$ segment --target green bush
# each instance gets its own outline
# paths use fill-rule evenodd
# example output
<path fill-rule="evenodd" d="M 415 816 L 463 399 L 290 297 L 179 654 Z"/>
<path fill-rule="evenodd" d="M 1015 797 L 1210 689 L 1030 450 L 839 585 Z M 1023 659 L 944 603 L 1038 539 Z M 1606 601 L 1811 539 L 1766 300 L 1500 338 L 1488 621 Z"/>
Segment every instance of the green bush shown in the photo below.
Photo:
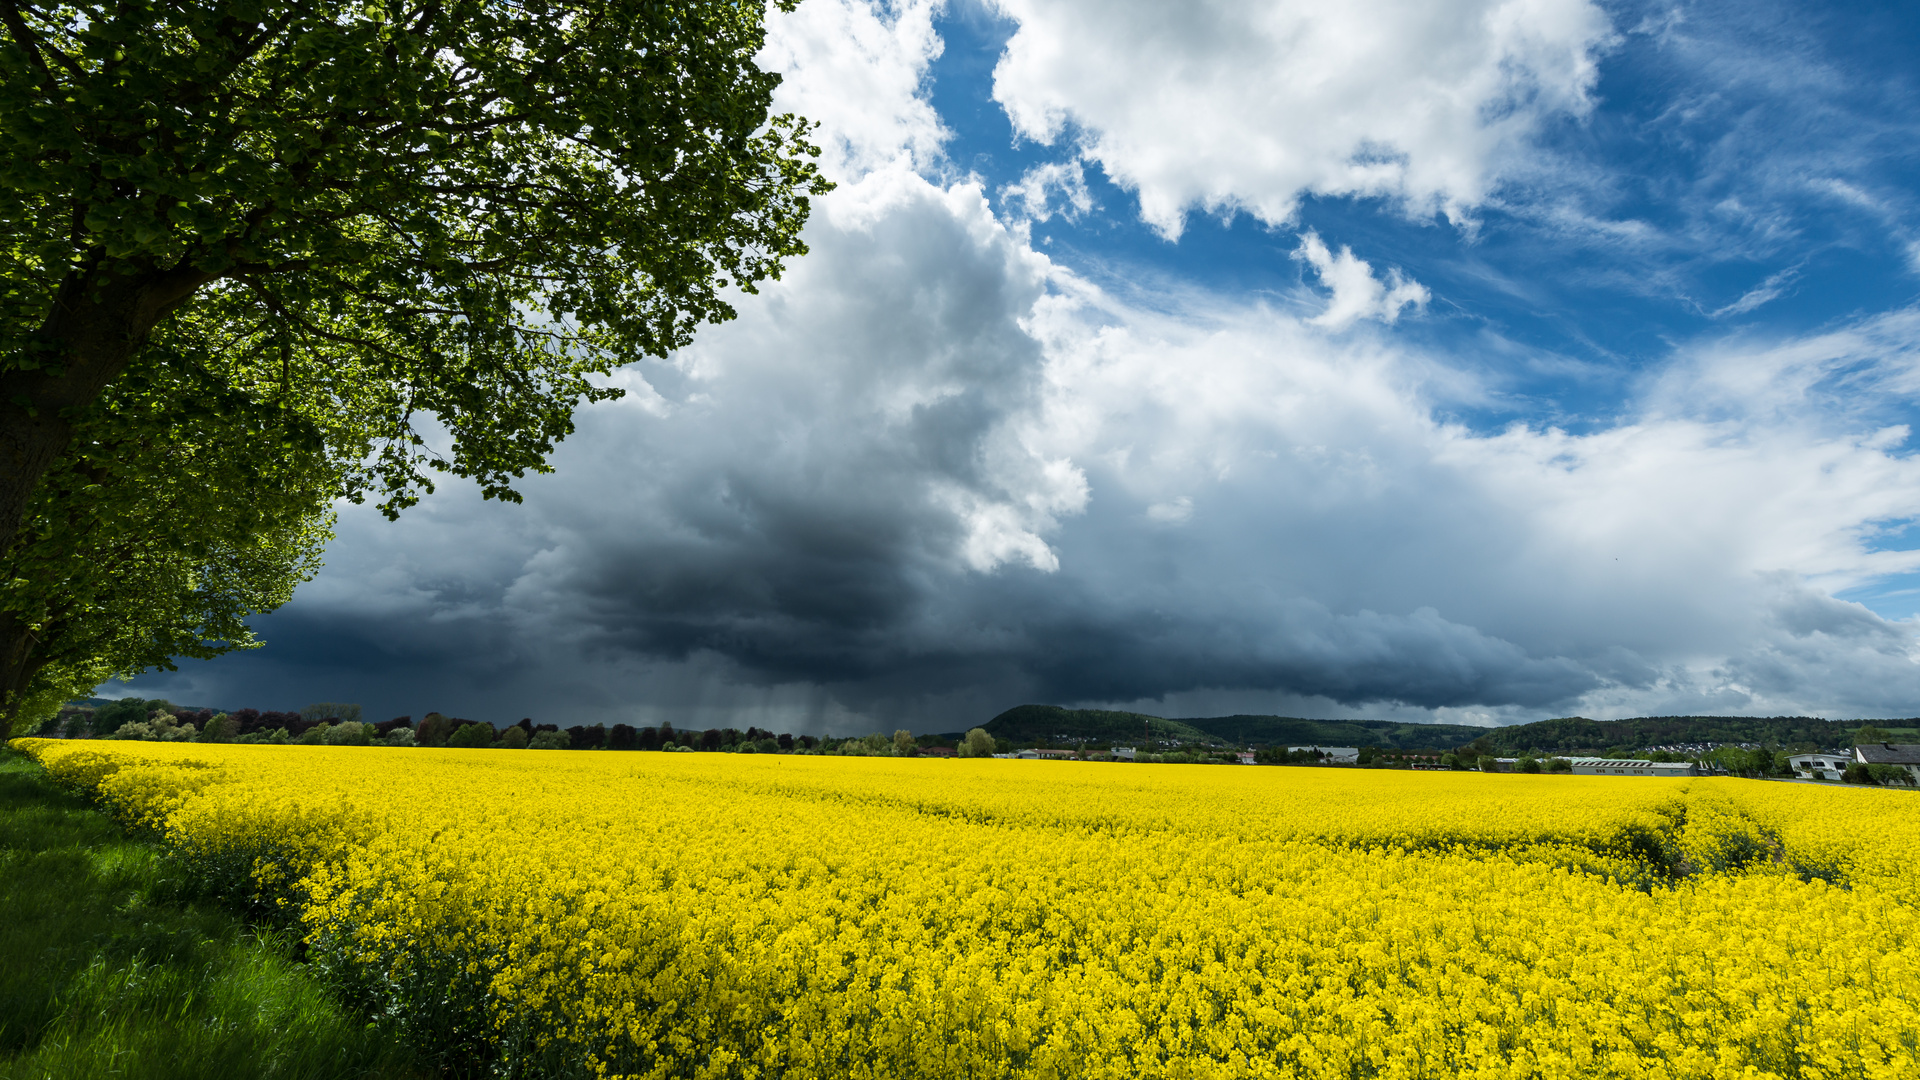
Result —
<path fill-rule="evenodd" d="M 115 739 L 150 741 L 188 741 L 194 739 L 198 733 L 192 724 L 180 724 L 172 714 L 164 709 L 155 709 L 147 719 L 131 721 L 121 725 L 107 737 Z"/>
<path fill-rule="evenodd" d="M 321 745 L 326 741 L 332 725 L 321 723 L 303 733 L 294 741 L 302 745 Z"/>
<path fill-rule="evenodd" d="M 495 744 L 496 748 L 509 749 L 524 749 L 528 747 L 530 741 L 526 729 L 517 725 L 512 725 L 503 730 L 500 734 Z"/>
<path fill-rule="evenodd" d="M 1871 781 L 1880 784 L 1908 784 L 1912 782 L 1911 774 L 1903 766 L 1888 764 L 1870 764 L 1866 766 Z"/>
<path fill-rule="evenodd" d="M 90 722 L 92 734 L 99 737 L 118 737 L 116 733 L 123 725 L 133 722 L 144 722 L 154 708 L 164 708 L 169 704 L 163 699 L 124 698 L 113 701 L 94 710 Z"/>
<path fill-rule="evenodd" d="M 1549 773 L 1571 773 L 1572 765 L 1568 759 L 1560 757 L 1553 757 L 1547 763 L 1546 768 Z"/>
<path fill-rule="evenodd" d="M 384 745 L 399 747 L 411 747 L 416 745 L 416 734 L 413 728 L 400 727 L 395 729 L 388 733 L 384 740 Z"/>
<path fill-rule="evenodd" d="M 469 722 L 446 739 L 446 746 L 464 748 L 489 748 L 494 744 L 495 734 L 490 724 L 479 722 Z"/>
<path fill-rule="evenodd" d="M 537 732 L 528 743 L 528 749 L 545 750 L 564 750 L 571 748 L 571 737 L 564 732 L 556 730 Z"/>
<path fill-rule="evenodd" d="M 238 736 L 234 741 L 238 743 L 255 744 L 285 744 L 292 740 L 288 729 L 282 727 L 270 731 L 266 730 L 260 730 Z"/>

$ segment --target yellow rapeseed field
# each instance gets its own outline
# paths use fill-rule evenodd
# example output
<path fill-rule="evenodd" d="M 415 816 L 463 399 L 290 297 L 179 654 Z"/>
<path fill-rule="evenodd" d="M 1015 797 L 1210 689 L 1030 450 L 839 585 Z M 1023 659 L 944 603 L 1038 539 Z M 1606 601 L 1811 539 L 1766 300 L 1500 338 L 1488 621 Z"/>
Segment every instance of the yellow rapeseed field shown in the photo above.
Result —
<path fill-rule="evenodd" d="M 1739 781 L 1005 761 L 26 741 L 16 742 L 66 781 L 92 787 L 123 816 L 159 830 L 184 859 L 299 920 L 313 958 L 418 1032 L 473 1039 L 505 1074 L 571 1061 L 607 1077 L 945 1078 L 950 1077 L 1920 1077 L 1920 799 L 1908 793 Z"/>

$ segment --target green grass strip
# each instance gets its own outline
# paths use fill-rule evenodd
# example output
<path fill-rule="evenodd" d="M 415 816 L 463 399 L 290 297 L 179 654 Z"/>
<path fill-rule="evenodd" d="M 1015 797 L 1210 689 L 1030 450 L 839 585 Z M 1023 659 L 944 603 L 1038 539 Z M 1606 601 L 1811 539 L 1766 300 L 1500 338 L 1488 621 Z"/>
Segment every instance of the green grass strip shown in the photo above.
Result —
<path fill-rule="evenodd" d="M 241 921 L 201 891 L 153 844 L 131 837 L 79 795 L 61 790 L 24 756 L 0 749 L 0 1080 L 152 1080 L 406 1078 L 428 1075 L 388 1028 L 368 1024 L 340 1004 L 276 935 Z"/>

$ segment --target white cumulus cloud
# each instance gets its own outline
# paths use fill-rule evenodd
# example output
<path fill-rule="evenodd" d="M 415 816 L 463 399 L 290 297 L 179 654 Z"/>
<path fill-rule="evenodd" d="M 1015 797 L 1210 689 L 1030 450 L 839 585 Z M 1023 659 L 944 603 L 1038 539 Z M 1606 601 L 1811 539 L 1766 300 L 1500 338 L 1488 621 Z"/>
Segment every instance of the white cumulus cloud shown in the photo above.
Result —
<path fill-rule="evenodd" d="M 1019 181 L 1006 186 L 1002 192 L 1002 198 L 1031 220 L 1045 222 L 1057 214 L 1071 221 L 1091 211 L 1094 202 L 1086 185 L 1082 163 L 1075 161 L 1053 162 L 1033 167 L 1025 172 Z"/>
<path fill-rule="evenodd" d="M 1301 194 L 1380 196 L 1403 201 L 1410 213 L 1463 215 L 1484 199 L 1511 158 L 1545 121 L 1587 112 L 1596 75 L 1595 52 L 1611 38 L 1607 16 L 1588 0 L 1356 0 L 1348 3 L 1124 0 L 995 0 L 997 8 L 1019 25 L 995 71 L 994 94 L 1023 136 L 1049 144 L 1071 132 L 1084 156 L 1138 195 L 1142 217 L 1168 236 L 1178 236 L 1189 210 L 1246 211 L 1271 224 L 1289 220 Z"/>
<path fill-rule="evenodd" d="M 821 125 L 815 137 L 823 151 L 822 166 L 832 180 L 853 179 L 899 160 L 921 168 L 938 159 L 948 132 L 921 90 L 927 69 L 943 49 L 932 22 L 943 5 L 939 0 L 893 0 L 875 5 L 855 0 L 810 0 L 788 13 L 772 8 L 767 13 L 767 43 L 755 61 L 764 69 L 781 73 L 783 80 L 775 94 L 774 111 L 796 113 Z"/>
<path fill-rule="evenodd" d="M 1343 329 L 1366 317 L 1388 323 L 1396 322 L 1402 309 L 1409 306 L 1424 306 L 1430 298 L 1430 292 L 1419 283 L 1406 279 L 1398 268 L 1390 268 L 1384 282 L 1375 276 L 1369 263 L 1356 257 L 1344 244 L 1336 255 L 1315 232 L 1307 232 L 1294 256 L 1306 261 L 1332 295 L 1325 310 L 1309 322 L 1335 330 Z"/>

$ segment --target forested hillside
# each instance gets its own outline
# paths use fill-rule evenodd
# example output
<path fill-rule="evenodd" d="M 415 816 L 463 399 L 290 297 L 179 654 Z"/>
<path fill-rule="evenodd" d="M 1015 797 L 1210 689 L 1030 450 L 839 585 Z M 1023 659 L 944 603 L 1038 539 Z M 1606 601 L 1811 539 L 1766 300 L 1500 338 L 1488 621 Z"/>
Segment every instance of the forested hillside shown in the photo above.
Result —
<path fill-rule="evenodd" d="M 1076 742 L 1133 744 L 1147 739 L 1201 742 L 1214 741 L 1213 736 L 1187 722 L 1122 711 L 1071 709 L 1042 705 L 1021 705 L 1001 713 L 983 726 L 996 738 L 1015 743 Z"/>

